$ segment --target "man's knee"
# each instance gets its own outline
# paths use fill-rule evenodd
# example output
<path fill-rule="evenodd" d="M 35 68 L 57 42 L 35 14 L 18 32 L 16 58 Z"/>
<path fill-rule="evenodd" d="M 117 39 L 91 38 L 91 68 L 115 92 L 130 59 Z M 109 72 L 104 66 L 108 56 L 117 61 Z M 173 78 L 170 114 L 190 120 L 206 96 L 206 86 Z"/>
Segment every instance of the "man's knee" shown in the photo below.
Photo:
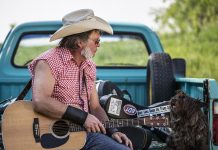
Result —
<path fill-rule="evenodd" d="M 86 149 L 93 150 L 91 149 L 96 150 L 103 150 L 101 149 L 108 150 L 114 149 L 119 150 L 130 150 L 130 148 L 123 144 L 118 143 L 118 142 L 111 138 L 106 135 L 99 133 L 88 133 L 87 140 L 86 144 L 84 148 Z"/>

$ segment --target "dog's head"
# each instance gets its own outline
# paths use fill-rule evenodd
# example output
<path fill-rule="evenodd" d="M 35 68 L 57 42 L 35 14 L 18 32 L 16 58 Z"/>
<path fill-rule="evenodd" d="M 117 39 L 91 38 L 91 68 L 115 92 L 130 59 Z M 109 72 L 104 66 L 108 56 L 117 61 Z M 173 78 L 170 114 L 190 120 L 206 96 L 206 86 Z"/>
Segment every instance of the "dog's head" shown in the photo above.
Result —
<path fill-rule="evenodd" d="M 171 113 L 172 117 L 177 117 L 181 116 L 185 119 L 190 119 L 191 116 L 196 112 L 198 112 L 204 104 L 204 103 L 197 99 L 194 99 L 194 98 L 187 95 L 183 92 L 182 91 L 178 91 L 176 95 L 170 99 Z"/>

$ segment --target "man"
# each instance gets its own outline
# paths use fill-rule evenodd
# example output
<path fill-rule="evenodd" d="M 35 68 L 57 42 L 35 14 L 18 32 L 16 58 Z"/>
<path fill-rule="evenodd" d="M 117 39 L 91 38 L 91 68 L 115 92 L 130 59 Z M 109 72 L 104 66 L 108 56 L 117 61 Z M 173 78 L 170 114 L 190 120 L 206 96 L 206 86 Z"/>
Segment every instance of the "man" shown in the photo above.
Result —
<path fill-rule="evenodd" d="M 125 134 L 118 132 L 116 128 L 112 128 L 106 131 L 106 130 L 101 122 L 108 120 L 108 118 L 105 112 L 101 107 L 99 103 L 99 100 L 95 86 L 96 71 L 96 67 L 94 63 L 91 59 L 95 54 L 100 44 L 100 32 L 103 31 L 113 35 L 113 31 L 110 25 L 104 20 L 94 15 L 93 11 L 89 9 L 84 9 L 72 12 L 62 18 L 63 26 L 52 35 L 50 41 L 53 41 L 62 38 L 57 47 L 49 50 L 42 54 L 31 63 L 29 67 L 33 79 L 32 83 L 33 87 L 33 104 L 34 110 L 45 115 L 53 118 L 69 120 L 82 126 L 84 126 L 87 131 L 87 136 L 86 143 L 83 149 L 88 149 L 92 150 L 100 149 L 104 150 L 108 149 L 125 150 L 132 149 L 132 143 Z"/>

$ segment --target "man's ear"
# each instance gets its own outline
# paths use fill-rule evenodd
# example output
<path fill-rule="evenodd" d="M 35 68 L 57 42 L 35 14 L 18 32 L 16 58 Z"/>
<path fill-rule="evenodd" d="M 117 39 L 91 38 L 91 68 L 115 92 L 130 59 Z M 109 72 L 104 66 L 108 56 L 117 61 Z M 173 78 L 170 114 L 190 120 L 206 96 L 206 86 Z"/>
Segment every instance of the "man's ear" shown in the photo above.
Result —
<path fill-rule="evenodd" d="M 82 40 L 78 39 L 76 42 L 76 44 L 77 44 L 79 49 L 83 49 L 85 45 L 85 44 Z"/>

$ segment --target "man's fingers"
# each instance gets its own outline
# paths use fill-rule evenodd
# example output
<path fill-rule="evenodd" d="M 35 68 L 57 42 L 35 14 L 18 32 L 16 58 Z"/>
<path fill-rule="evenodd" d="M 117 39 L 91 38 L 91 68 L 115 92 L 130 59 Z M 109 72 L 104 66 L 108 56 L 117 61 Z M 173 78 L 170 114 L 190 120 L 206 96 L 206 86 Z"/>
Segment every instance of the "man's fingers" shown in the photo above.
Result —
<path fill-rule="evenodd" d="M 131 147 L 129 148 L 133 149 L 133 147 L 132 143 L 128 137 L 124 134 L 122 134 L 121 137 L 123 141 L 124 141 L 126 146 Z"/>
<path fill-rule="evenodd" d="M 106 130 L 102 123 L 99 123 L 99 127 L 102 133 L 105 134 L 106 134 Z"/>
<path fill-rule="evenodd" d="M 99 125 L 100 124 L 96 124 L 95 127 L 96 132 L 101 132 Z"/>
<path fill-rule="evenodd" d="M 125 145 L 131 148 L 132 150 L 133 148 L 133 147 L 132 143 L 128 137 L 124 134 L 123 133 L 124 137 L 123 135 L 122 137 L 125 142 Z"/>
<path fill-rule="evenodd" d="M 87 131 L 90 132 L 91 132 L 91 129 L 90 128 L 86 128 Z"/>
<path fill-rule="evenodd" d="M 122 143 L 122 141 L 121 137 L 117 134 L 116 133 L 111 136 L 120 143 Z"/>
<path fill-rule="evenodd" d="M 128 141 L 128 145 L 126 146 L 128 146 L 133 150 L 133 146 L 131 141 L 129 139 Z"/>
<path fill-rule="evenodd" d="M 119 143 L 123 143 L 127 146 L 131 148 L 133 150 L 133 146 L 131 141 L 125 134 L 118 132 L 117 132 L 113 134 L 112 137 L 113 138 L 119 142 Z"/>
<path fill-rule="evenodd" d="M 129 140 L 125 134 L 121 134 L 120 136 L 122 140 L 123 142 L 124 140 L 125 145 L 129 146 L 128 145 L 128 140 Z"/>
<path fill-rule="evenodd" d="M 91 128 L 92 132 L 96 132 L 96 126 L 94 124 Z"/>
<path fill-rule="evenodd" d="M 94 116 L 90 114 L 88 114 L 87 118 L 84 124 L 84 126 L 88 132 L 101 132 L 105 134 L 106 134 L 106 131 L 102 123 Z"/>

